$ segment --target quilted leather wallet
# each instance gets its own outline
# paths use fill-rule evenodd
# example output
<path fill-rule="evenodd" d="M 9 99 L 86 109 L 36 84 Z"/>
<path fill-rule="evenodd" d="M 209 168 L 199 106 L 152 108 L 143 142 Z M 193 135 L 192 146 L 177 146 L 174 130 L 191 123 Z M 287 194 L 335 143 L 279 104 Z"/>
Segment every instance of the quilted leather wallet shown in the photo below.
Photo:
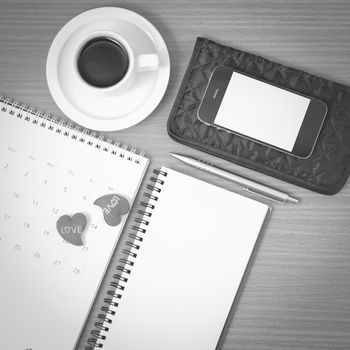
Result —
<path fill-rule="evenodd" d="M 246 167 L 319 193 L 331 195 L 337 193 L 345 183 L 349 175 L 350 169 L 350 88 L 345 86 L 299 70 L 276 63 L 259 56 L 222 45 L 204 38 L 197 38 L 191 59 L 168 120 L 168 133 L 170 137 L 181 143 Z M 299 92 L 305 95 L 324 101 L 329 109 L 312 155 L 306 159 L 300 159 L 223 130 L 203 124 L 197 117 L 197 111 L 211 74 L 214 68 L 219 65 L 226 65 L 273 83 Z"/>

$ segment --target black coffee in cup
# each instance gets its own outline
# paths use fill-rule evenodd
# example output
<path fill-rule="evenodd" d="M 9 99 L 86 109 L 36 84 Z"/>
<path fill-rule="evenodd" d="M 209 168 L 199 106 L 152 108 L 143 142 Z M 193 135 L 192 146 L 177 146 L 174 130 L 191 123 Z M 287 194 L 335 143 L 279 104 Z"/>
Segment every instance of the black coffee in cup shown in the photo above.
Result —
<path fill-rule="evenodd" d="M 104 88 L 112 86 L 121 81 L 127 72 L 129 65 L 129 60 L 127 52 L 122 46 L 122 45 L 115 40 L 108 37 L 97 37 L 87 42 L 82 49 L 78 58 L 77 64 L 78 70 L 82 78 L 89 84 L 95 87 Z"/>

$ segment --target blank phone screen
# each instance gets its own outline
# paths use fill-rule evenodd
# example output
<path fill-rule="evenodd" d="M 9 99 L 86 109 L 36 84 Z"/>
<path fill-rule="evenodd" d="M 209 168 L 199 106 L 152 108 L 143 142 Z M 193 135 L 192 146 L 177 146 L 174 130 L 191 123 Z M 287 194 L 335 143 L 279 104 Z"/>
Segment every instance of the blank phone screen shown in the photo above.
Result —
<path fill-rule="evenodd" d="M 292 151 L 302 123 L 310 102 L 310 99 L 235 72 L 233 72 L 214 122 L 217 125 L 288 151 Z"/>

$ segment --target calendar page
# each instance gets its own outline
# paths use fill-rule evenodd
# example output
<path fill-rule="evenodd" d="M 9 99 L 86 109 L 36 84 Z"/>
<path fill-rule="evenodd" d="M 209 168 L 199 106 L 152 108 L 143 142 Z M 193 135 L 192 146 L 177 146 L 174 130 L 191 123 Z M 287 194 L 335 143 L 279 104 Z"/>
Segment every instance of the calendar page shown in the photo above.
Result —
<path fill-rule="evenodd" d="M 2 349 L 67 350 L 74 348 L 128 214 L 121 211 L 119 224 L 106 222 L 106 216 L 121 198 L 131 206 L 148 164 L 148 159 L 106 143 L 99 143 L 92 137 L 73 132 L 19 109 L 0 104 L 0 131 L 0 184 L 1 188 L 0 211 L 0 326 L 2 337 Z M 106 206 L 94 204 L 98 198 L 107 199 Z M 75 227 L 74 220 L 80 225 Z"/>

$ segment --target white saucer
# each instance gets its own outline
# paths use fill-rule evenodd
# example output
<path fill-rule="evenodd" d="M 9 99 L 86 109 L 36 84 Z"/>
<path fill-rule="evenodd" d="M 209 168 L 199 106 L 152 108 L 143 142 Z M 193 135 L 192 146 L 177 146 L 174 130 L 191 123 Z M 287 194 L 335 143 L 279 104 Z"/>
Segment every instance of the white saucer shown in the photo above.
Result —
<path fill-rule="evenodd" d="M 106 7 L 87 11 L 70 20 L 57 34 L 50 48 L 47 59 L 46 70 L 47 82 L 52 96 L 59 107 L 68 117 L 79 124 L 91 129 L 105 131 L 121 130 L 137 124 L 144 119 L 154 110 L 161 100 L 167 88 L 170 72 L 170 63 L 168 51 L 165 42 L 155 27 L 148 20 L 133 12 L 122 8 Z M 139 72 L 127 91 L 118 94 L 110 90 L 99 89 L 88 85 L 81 85 L 81 79 L 76 73 L 76 57 L 73 52 L 82 39 L 96 32 L 112 32 L 123 37 L 134 51 L 141 54 L 156 53 L 159 58 L 159 65 L 156 69 Z"/>

